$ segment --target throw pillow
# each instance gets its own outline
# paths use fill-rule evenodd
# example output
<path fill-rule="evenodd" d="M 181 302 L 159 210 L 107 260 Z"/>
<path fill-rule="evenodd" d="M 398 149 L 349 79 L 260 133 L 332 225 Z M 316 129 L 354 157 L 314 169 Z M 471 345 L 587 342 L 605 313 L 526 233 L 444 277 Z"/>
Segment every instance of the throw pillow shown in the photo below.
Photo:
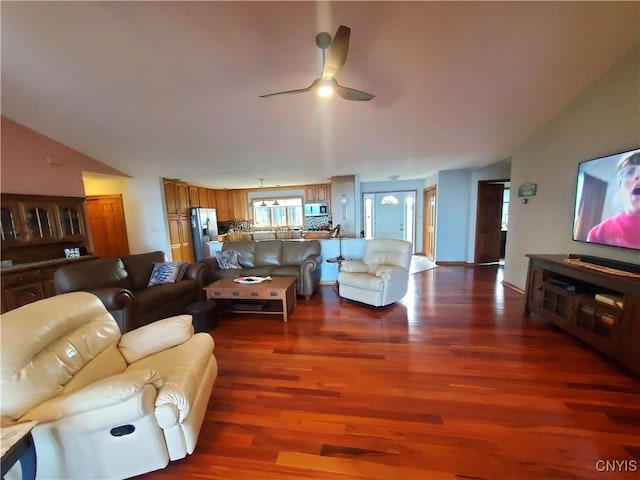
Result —
<path fill-rule="evenodd" d="M 150 286 L 175 282 L 179 272 L 181 262 L 165 262 L 163 263 L 154 263 L 154 265 L 149 282 L 147 286 Z"/>
<path fill-rule="evenodd" d="M 182 262 L 179 269 L 177 276 L 175 281 L 177 282 L 183 279 L 189 264 L 188 262 Z"/>
<path fill-rule="evenodd" d="M 216 251 L 215 255 L 220 269 L 242 269 L 238 262 L 238 252 L 235 250 L 227 250 L 225 251 Z"/>

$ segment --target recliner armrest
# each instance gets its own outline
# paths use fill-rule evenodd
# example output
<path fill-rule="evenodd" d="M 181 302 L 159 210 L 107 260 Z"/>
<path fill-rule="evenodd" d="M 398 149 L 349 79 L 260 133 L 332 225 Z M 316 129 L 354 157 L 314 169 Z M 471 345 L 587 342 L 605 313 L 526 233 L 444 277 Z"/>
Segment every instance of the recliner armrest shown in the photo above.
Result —
<path fill-rule="evenodd" d="M 364 262 L 356 260 L 344 260 L 340 266 L 340 270 L 345 272 L 360 273 L 369 273 L 369 268 Z"/>
<path fill-rule="evenodd" d="M 128 364 L 155 353 L 183 343 L 193 336 L 194 332 L 191 315 L 180 315 L 159 320 L 122 334 L 118 344 L 118 348 Z"/>
<path fill-rule="evenodd" d="M 78 414 L 118 404 L 124 404 L 128 398 L 141 394 L 146 385 L 152 385 L 156 390 L 163 386 L 164 382 L 159 373 L 150 369 L 142 369 L 128 371 L 102 379 L 84 388 L 69 394 L 55 397 L 37 406 L 25 414 L 22 419 L 43 422 L 52 421 Z M 140 416 L 144 412 L 139 412 Z"/>
<path fill-rule="evenodd" d="M 380 265 L 375 272 L 375 276 L 382 278 L 385 282 L 389 282 L 393 281 L 397 279 L 401 279 L 409 275 L 407 270 L 397 266 L 387 265 Z"/>

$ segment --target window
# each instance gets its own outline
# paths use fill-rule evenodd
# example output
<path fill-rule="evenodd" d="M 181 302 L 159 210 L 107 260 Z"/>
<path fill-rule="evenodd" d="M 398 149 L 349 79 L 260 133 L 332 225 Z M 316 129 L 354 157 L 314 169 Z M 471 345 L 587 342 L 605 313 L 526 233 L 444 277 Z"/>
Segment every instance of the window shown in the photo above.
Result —
<path fill-rule="evenodd" d="M 507 231 L 508 221 L 508 210 L 510 198 L 510 189 L 505 187 L 503 194 L 502 218 L 501 221 L 501 231 Z"/>
<path fill-rule="evenodd" d="M 302 198 L 265 198 L 252 201 L 253 213 L 254 227 L 259 228 L 273 228 L 281 226 L 298 227 L 303 227 L 303 209 Z"/>

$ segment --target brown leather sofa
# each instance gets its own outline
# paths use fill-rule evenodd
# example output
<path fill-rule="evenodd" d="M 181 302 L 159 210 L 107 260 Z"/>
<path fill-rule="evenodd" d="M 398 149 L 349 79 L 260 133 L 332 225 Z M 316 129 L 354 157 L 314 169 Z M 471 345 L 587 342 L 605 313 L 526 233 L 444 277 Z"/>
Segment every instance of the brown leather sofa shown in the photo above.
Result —
<path fill-rule="evenodd" d="M 156 251 L 148 253 L 101 259 L 62 267 L 55 272 L 54 281 L 57 294 L 75 291 L 87 291 L 97 295 L 115 319 L 123 333 L 163 318 L 184 313 L 188 305 L 204 298 L 203 288 L 206 284 L 207 269 L 203 264 L 197 263 L 189 264 L 182 280 L 172 283 L 147 286 L 155 263 L 167 262 L 164 252 Z"/>
<path fill-rule="evenodd" d="M 207 282 L 212 282 L 222 278 L 233 278 L 241 276 L 296 276 L 296 294 L 308 298 L 314 294 L 320 284 L 321 246 L 319 240 L 246 240 L 233 242 L 223 242 L 222 251 L 234 250 L 238 252 L 238 263 L 241 269 L 220 269 L 216 256 L 203 258 L 200 262 L 208 266 Z"/>

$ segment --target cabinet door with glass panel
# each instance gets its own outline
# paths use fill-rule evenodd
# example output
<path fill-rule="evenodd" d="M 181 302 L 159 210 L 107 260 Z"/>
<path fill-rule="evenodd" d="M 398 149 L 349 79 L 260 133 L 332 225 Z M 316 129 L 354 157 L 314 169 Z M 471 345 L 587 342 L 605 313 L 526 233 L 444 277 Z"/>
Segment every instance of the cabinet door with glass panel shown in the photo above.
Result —
<path fill-rule="evenodd" d="M 71 198 L 67 199 L 61 199 L 56 201 L 57 218 L 59 223 L 59 229 L 60 239 L 65 241 L 84 240 L 86 236 L 84 221 L 83 206 L 83 199 L 78 199 Z"/>
<path fill-rule="evenodd" d="M 26 240 L 24 224 L 21 211 L 19 201 L 3 201 L 0 210 L 1 234 L 2 246 L 18 245 Z"/>
<path fill-rule="evenodd" d="M 55 207 L 52 203 L 44 201 L 23 201 L 21 204 L 26 230 L 26 241 L 31 243 L 48 242 L 56 240 L 59 236 L 56 221 L 56 214 Z"/>

